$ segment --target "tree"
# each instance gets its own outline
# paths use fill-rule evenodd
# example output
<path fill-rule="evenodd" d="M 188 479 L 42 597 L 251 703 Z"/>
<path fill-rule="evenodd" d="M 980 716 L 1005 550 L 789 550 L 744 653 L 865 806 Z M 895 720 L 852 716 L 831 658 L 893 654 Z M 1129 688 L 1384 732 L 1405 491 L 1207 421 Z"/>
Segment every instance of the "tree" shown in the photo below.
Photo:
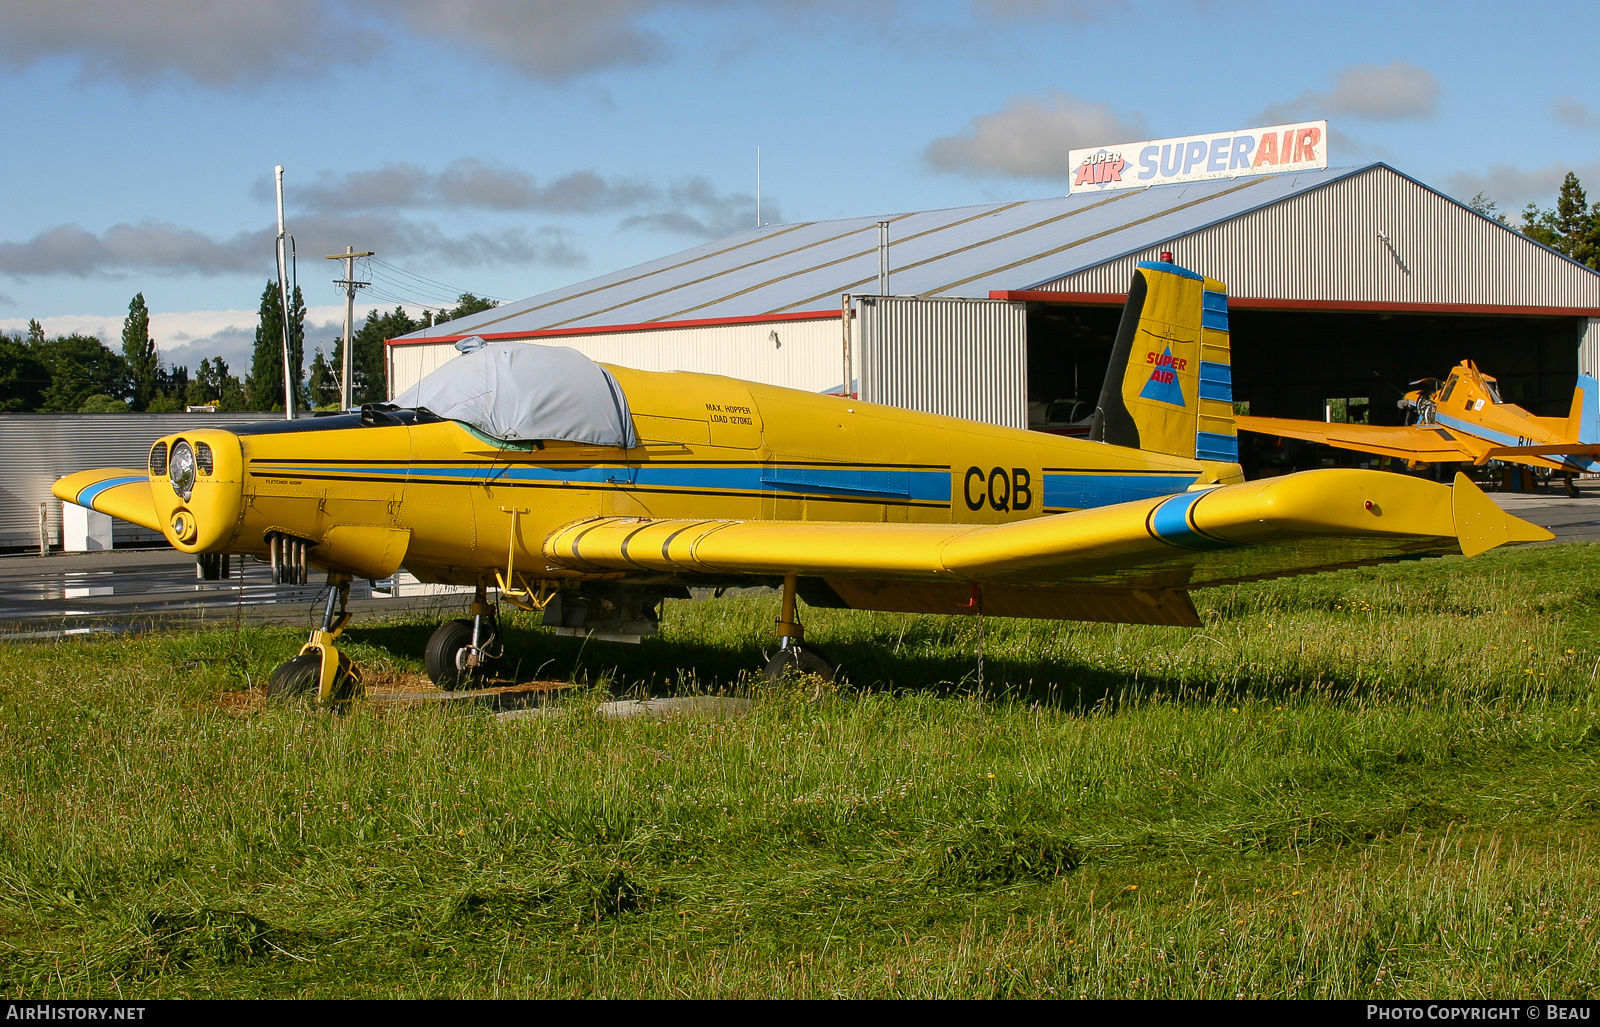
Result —
<path fill-rule="evenodd" d="M 126 401 L 104 394 L 95 394 L 88 397 L 77 412 L 82 413 L 126 413 L 130 411 L 130 406 Z"/>
<path fill-rule="evenodd" d="M 314 410 L 329 409 L 337 409 L 342 398 L 338 372 L 324 356 L 323 352 L 319 346 L 315 351 L 311 364 L 308 385 L 309 400 Z"/>
<path fill-rule="evenodd" d="M 1587 266 L 1600 270 L 1600 202 L 1590 206 L 1585 192 L 1575 174 L 1569 171 L 1564 179 L 1554 208 L 1544 209 L 1531 202 L 1523 211 L 1523 234 Z"/>
<path fill-rule="evenodd" d="M 1507 227 L 1512 227 L 1505 213 L 1498 210 L 1497 203 L 1480 190 L 1467 204 L 1471 209 Z"/>
<path fill-rule="evenodd" d="M 19 412 L 36 410 L 41 405 L 44 392 L 50 381 L 49 371 L 30 345 L 18 337 L 0 335 L 0 412 Z"/>
<path fill-rule="evenodd" d="M 427 327 L 424 322 L 412 319 L 398 306 L 390 314 L 380 315 L 377 310 L 370 310 L 365 321 L 355 335 L 352 343 L 354 390 L 353 402 L 357 406 L 367 403 L 381 403 L 387 400 L 387 381 L 385 369 L 385 344 L 387 340 Z M 342 341 L 335 354 L 336 366 L 342 366 Z"/>
<path fill-rule="evenodd" d="M 95 337 L 73 334 L 52 339 L 31 347 L 48 371 L 50 379 L 42 397 L 40 409 L 47 412 L 77 412 L 89 397 L 99 394 L 114 397 L 124 397 L 130 392 L 130 378 L 126 361 Z"/>
<path fill-rule="evenodd" d="M 458 295 L 458 303 L 455 308 L 437 313 L 434 321 L 435 325 L 487 310 L 493 309 L 499 304 L 495 301 L 480 297 L 468 292 Z"/>
<path fill-rule="evenodd" d="M 250 409 L 269 410 L 283 410 L 284 378 L 282 326 L 283 322 L 278 282 L 269 279 L 263 293 L 260 306 L 250 373 L 245 383 L 246 399 Z M 301 291 L 297 285 L 293 292 L 290 305 L 291 323 L 289 358 L 295 409 L 304 409 L 303 356 L 305 308 Z"/>
<path fill-rule="evenodd" d="M 188 402 L 187 396 L 189 388 L 189 373 L 186 366 L 178 366 L 169 371 L 163 367 L 159 370 L 157 391 L 146 408 L 149 412 L 183 412 Z"/>
<path fill-rule="evenodd" d="M 37 319 L 30 319 L 28 329 L 28 335 L 27 337 L 29 344 L 34 344 L 43 343 L 45 339 L 43 327 Z"/>
<path fill-rule="evenodd" d="M 156 348 L 149 335 L 149 315 L 143 295 L 139 292 L 130 302 L 122 333 L 122 355 L 127 366 L 132 389 L 132 410 L 141 411 L 146 409 L 157 391 L 162 368 Z"/>
<path fill-rule="evenodd" d="M 195 378 L 188 391 L 191 405 L 214 405 L 223 410 L 248 410 L 244 387 L 237 377 L 231 374 L 225 359 L 218 357 L 213 359 L 203 359 L 196 373 Z"/>

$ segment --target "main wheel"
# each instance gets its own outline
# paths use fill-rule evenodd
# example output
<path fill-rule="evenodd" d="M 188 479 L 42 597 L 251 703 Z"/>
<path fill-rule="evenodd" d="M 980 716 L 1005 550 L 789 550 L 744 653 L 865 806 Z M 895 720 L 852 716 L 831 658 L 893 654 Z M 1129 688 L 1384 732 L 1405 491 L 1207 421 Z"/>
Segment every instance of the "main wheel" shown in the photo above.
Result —
<path fill-rule="evenodd" d="M 472 677 L 483 673 L 483 668 L 470 669 L 466 665 L 466 656 L 472 645 L 474 622 L 470 619 L 457 619 L 443 623 L 429 639 L 425 655 L 426 672 L 435 685 L 446 691 L 454 691 L 466 685 Z M 480 644 L 485 647 L 492 641 L 498 631 L 494 621 L 485 619 Z"/>
<path fill-rule="evenodd" d="M 791 646 L 780 650 L 769 660 L 765 670 L 765 677 L 769 684 L 778 685 L 796 681 L 811 676 L 821 678 L 821 684 L 833 683 L 836 669 L 820 652 L 810 647 Z"/>
<path fill-rule="evenodd" d="M 320 683 L 321 658 L 315 652 L 296 656 L 279 666 L 270 677 L 266 694 L 268 699 L 294 699 L 316 692 Z"/>

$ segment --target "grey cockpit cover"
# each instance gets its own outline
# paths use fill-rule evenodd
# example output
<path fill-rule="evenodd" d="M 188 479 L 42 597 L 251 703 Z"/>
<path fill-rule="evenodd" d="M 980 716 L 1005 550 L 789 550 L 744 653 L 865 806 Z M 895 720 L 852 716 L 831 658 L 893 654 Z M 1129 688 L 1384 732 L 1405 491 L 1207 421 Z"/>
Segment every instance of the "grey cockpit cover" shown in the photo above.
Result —
<path fill-rule="evenodd" d="M 613 375 L 574 348 L 499 342 L 451 359 L 393 401 L 401 408 L 424 408 L 443 418 L 464 423 L 493 438 L 505 441 L 563 440 L 611 447 L 632 447 L 638 444 L 626 397 Z"/>

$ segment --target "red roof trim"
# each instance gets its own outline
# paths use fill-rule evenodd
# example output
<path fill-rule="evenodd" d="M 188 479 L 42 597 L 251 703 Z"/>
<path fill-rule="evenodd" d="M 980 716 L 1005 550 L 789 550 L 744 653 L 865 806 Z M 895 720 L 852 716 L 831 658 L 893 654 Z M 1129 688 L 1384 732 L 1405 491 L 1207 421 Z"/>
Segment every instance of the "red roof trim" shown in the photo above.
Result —
<path fill-rule="evenodd" d="M 1127 297 L 1126 293 L 1105 293 L 1063 292 L 1040 290 L 993 290 L 988 294 L 991 299 L 1021 302 L 1037 302 L 1079 305 L 1123 306 Z"/>
<path fill-rule="evenodd" d="M 1230 296 L 1228 302 L 1230 309 L 1253 309 L 1287 311 L 1361 311 L 1415 313 L 1476 314 L 1510 316 L 1600 317 L 1600 307 L 1570 307 L 1432 303 L 1406 303 L 1375 301 L 1311 300 Z M 1076 305 L 1123 305 L 1127 294 L 1066 292 L 1039 290 L 994 290 L 989 293 L 991 299 Z"/>
<path fill-rule="evenodd" d="M 631 331 L 661 330 L 668 329 L 839 318 L 841 312 L 837 309 L 769 314 L 738 317 L 664 321 L 587 327 L 548 329 L 513 332 L 456 334 L 419 338 L 401 338 L 385 340 L 390 346 L 455 342 L 475 335 L 487 341 L 513 340 L 586 335 Z"/>

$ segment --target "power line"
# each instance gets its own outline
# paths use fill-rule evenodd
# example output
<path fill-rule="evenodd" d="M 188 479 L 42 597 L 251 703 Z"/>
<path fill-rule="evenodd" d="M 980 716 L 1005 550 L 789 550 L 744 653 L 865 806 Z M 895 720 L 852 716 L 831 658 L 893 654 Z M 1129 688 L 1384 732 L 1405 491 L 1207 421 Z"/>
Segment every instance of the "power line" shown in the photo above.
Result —
<path fill-rule="evenodd" d="M 413 280 L 420 285 L 426 287 L 418 290 L 431 292 L 435 290 L 442 290 L 454 299 L 470 291 L 429 278 L 379 258 L 374 257 L 370 259 L 370 264 L 376 265 L 386 270 Z M 484 295 L 483 298 L 504 302 L 502 297 Z"/>
<path fill-rule="evenodd" d="M 457 295 L 446 296 L 429 291 L 415 288 L 412 283 L 404 282 L 378 272 L 370 272 L 371 280 L 377 283 L 393 292 L 409 296 L 415 296 L 425 301 L 436 301 L 445 305 L 453 305 L 459 301 Z"/>

